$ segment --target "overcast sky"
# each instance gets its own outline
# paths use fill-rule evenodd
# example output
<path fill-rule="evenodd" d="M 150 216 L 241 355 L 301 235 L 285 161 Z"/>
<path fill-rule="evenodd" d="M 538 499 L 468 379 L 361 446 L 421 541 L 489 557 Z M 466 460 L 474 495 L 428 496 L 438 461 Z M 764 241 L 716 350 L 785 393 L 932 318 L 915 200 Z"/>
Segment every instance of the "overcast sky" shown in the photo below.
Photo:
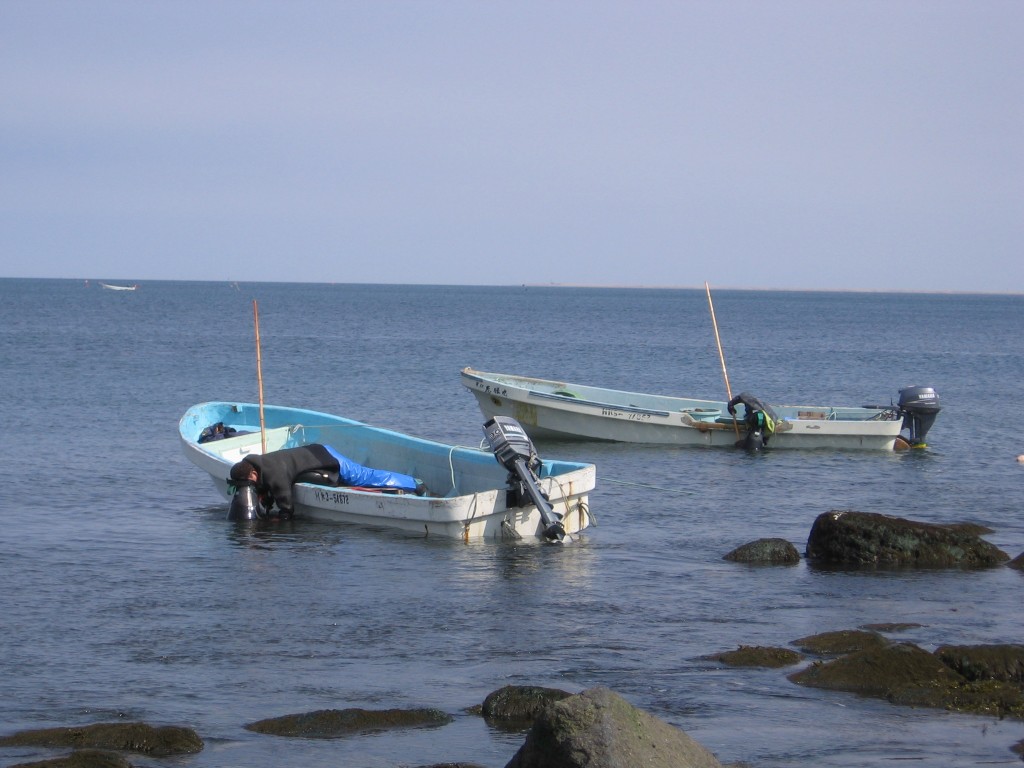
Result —
<path fill-rule="evenodd" d="M 1005 0 L 671 2 L 366 0 L 196 1 L 0 0 L 0 276 L 386 283 L 642 285 L 820 289 L 1024 292 L 1024 1 Z"/>

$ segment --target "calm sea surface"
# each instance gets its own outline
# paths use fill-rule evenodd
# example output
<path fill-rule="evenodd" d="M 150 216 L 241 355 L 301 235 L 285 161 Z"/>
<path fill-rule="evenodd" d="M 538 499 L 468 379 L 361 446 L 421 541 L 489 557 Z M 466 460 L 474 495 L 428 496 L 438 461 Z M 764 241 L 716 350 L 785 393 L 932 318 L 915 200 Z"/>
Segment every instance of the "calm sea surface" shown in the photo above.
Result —
<path fill-rule="evenodd" d="M 193 726 L 207 742 L 202 754 L 147 765 L 272 768 L 282 765 L 384 767 L 462 761 L 503 768 L 524 737 L 496 731 L 463 711 L 505 684 L 538 684 L 576 691 L 602 684 L 691 734 L 726 762 L 743 761 L 757 768 L 890 765 L 949 766 L 1020 764 L 1008 748 L 1024 737 L 1024 723 L 911 709 L 790 684 L 781 670 L 726 669 L 701 657 L 743 645 L 784 645 L 811 634 L 891 621 L 921 625 L 891 636 L 923 645 L 1024 642 L 1023 575 L 1006 567 L 987 571 L 834 572 L 808 566 L 755 568 L 723 562 L 724 553 L 757 537 L 784 536 L 802 551 L 814 517 L 833 508 L 889 513 L 931 522 L 974 521 L 995 530 L 987 538 L 1013 557 L 1024 551 L 1024 477 L 1021 405 L 1024 370 L 1024 297 L 719 291 L 713 296 L 732 389 L 752 391 L 768 402 L 818 404 L 888 403 L 906 385 L 934 385 L 944 406 L 925 451 L 887 455 L 797 451 L 766 454 L 594 444 L 540 444 L 540 455 L 594 461 L 599 482 L 590 502 L 599 524 L 570 546 L 454 543 L 299 521 L 265 532 L 233 528 L 207 476 L 185 461 L 177 442 L 177 420 L 196 401 L 258 399 L 251 300 L 259 302 L 265 399 L 270 403 L 318 409 L 456 444 L 479 445 L 483 420 L 457 374 L 465 366 L 649 392 L 723 398 L 725 389 L 704 290 L 659 290 L 180 283 L 142 283 L 136 292 L 113 292 L 82 281 L 0 280 L 0 412 L 6 437 L 0 444 L 0 622 L 0 724 L 2 731 L 125 719 Z M 324 741 L 274 738 L 247 732 L 243 724 L 267 717 L 326 708 L 440 707 L 457 719 L 442 729 Z M 37 750 L 0 749 L 4 766 L 43 757 Z"/>

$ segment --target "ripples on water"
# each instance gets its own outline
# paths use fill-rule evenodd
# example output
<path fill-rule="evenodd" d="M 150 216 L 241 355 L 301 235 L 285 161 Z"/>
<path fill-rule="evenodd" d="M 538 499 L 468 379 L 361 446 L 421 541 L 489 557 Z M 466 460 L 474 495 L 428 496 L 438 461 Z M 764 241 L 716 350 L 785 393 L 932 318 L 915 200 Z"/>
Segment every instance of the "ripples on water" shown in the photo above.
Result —
<path fill-rule="evenodd" d="M 792 685 L 783 670 L 726 669 L 703 657 L 744 644 L 785 645 L 805 635 L 887 621 L 922 624 L 892 636 L 932 648 L 945 643 L 1022 642 L 1018 571 L 832 572 L 807 566 L 764 568 L 725 563 L 721 555 L 755 537 L 783 536 L 802 548 L 815 516 L 832 508 L 857 508 L 940 522 L 975 520 L 996 529 L 989 539 L 1014 556 L 1024 549 L 1015 427 L 999 423 L 981 437 L 973 419 L 983 396 L 1016 392 L 1022 372 L 1019 300 L 973 300 L 973 315 L 938 297 L 907 297 L 894 307 L 872 296 L 725 294 L 715 302 L 725 341 L 735 340 L 734 389 L 743 378 L 824 401 L 876 400 L 906 384 L 907 366 L 938 389 L 945 405 L 926 453 L 887 455 L 782 453 L 753 457 L 729 452 L 563 443 L 540 445 L 542 455 L 595 461 L 600 485 L 591 500 L 599 525 L 568 546 L 453 543 L 299 520 L 264 530 L 230 526 L 209 482 L 180 455 L 175 422 L 191 403 L 217 398 L 253 400 L 250 297 L 212 306 L 220 286 L 145 285 L 125 303 L 63 284 L 35 283 L 32 290 L 61 294 L 43 303 L 7 295 L 0 335 L 7 384 L 0 395 L 11 438 L 0 449 L 9 476 L 0 491 L 4 513 L 0 711 L 5 730 L 126 718 L 194 726 L 208 742 L 202 754 L 172 763 L 207 767 L 280 764 L 390 766 L 461 760 L 502 767 L 523 741 L 462 712 L 504 684 L 542 684 L 574 691 L 604 684 L 691 734 L 723 759 L 759 766 L 813 766 L 1017 764 L 1008 746 L 1024 737 L 1022 724 L 908 708 Z M 579 379 L 651 391 L 678 391 L 680 377 L 694 380 L 681 394 L 714 395 L 722 386 L 702 292 L 516 292 L 482 289 L 338 288 L 346 300 L 335 304 L 330 287 L 260 286 L 268 400 L 331 411 L 459 444 L 478 444 L 482 420 L 456 378 L 463 365 Z M 457 716 L 446 728 L 319 742 L 262 737 L 242 729 L 245 722 L 295 711 L 356 707 L 437 706 Z M 941 350 L 910 352 L 898 329 L 907 317 L 944 312 Z M 752 302 L 761 309 L 772 355 L 764 360 L 727 318 L 750 315 Z M 824 339 L 800 322 L 820 305 L 832 308 L 835 329 Z M 493 317 L 515 317 L 523 334 L 492 328 Z M 670 333 L 641 346 L 635 339 L 663 325 Z M 0 756 L 8 765 L 37 755 L 12 749 Z"/>

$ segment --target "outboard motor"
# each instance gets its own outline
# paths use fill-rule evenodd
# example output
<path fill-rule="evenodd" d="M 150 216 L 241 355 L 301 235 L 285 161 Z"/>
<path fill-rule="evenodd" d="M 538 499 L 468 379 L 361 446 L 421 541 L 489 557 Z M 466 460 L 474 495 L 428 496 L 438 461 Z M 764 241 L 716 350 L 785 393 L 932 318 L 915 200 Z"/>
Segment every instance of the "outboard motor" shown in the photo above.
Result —
<path fill-rule="evenodd" d="M 538 509 L 544 525 L 543 535 L 546 540 L 562 542 L 566 534 L 560 515 L 554 512 L 544 492 L 539 488 L 536 472 L 541 463 L 531 441 L 519 423 L 511 417 L 497 416 L 483 424 L 484 434 L 498 462 L 509 470 L 509 482 L 522 504 L 524 492 Z"/>
<path fill-rule="evenodd" d="M 227 517 L 227 521 L 250 521 L 263 517 L 257 492 L 253 484 L 247 482 L 238 484 L 231 500 Z"/>
<path fill-rule="evenodd" d="M 912 447 L 923 447 L 925 436 L 931 427 L 941 409 L 938 396 L 934 389 L 928 386 L 912 386 L 900 390 L 898 405 L 903 417 L 903 428 L 909 429 L 910 434 L 909 441 Z"/>

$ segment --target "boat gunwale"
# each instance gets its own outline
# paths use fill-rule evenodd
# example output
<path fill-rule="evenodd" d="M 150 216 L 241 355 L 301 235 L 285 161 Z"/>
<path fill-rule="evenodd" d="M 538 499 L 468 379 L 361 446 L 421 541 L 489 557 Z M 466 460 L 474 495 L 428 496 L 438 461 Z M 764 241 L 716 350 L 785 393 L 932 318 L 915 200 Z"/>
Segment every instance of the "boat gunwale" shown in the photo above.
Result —
<path fill-rule="evenodd" d="M 265 427 L 268 434 L 282 429 L 294 433 L 302 429 L 332 429 L 342 427 L 351 427 L 367 431 L 371 435 L 380 437 L 384 443 L 392 439 L 414 446 L 415 450 L 429 457 L 445 456 L 450 460 L 456 457 L 466 459 L 471 463 L 494 464 L 500 467 L 491 451 L 479 447 L 456 445 L 404 433 L 385 427 L 380 427 L 344 417 L 308 409 L 279 406 L 264 406 L 264 411 L 289 412 L 305 414 L 326 419 L 324 424 L 307 424 L 292 422 Z M 228 413 L 243 413 L 245 409 L 259 409 L 259 404 L 234 401 L 210 401 L 196 404 L 188 408 L 179 421 L 179 435 L 183 443 L 224 463 L 223 451 L 217 449 L 219 445 L 228 448 L 236 447 L 259 437 L 259 431 L 248 432 L 201 444 L 198 439 L 187 435 L 185 429 L 186 422 L 190 419 L 197 420 L 200 413 L 207 411 L 216 411 L 219 418 L 221 411 Z M 554 458 L 542 458 L 541 462 L 544 472 L 539 479 L 562 477 L 573 472 L 593 467 L 593 463 Z"/>
<path fill-rule="evenodd" d="M 462 372 L 464 377 L 487 387 L 499 386 L 512 390 L 513 394 L 485 391 L 480 387 L 468 387 L 471 391 L 523 401 L 528 398 L 548 399 L 568 405 L 576 404 L 604 409 L 669 418 L 678 414 L 685 414 L 704 406 L 717 406 L 719 410 L 725 411 L 726 401 L 719 401 L 651 394 L 605 388 L 533 377 L 488 373 L 466 367 Z M 825 406 L 773 404 L 772 408 L 782 413 L 780 419 L 789 422 L 818 422 L 825 421 L 851 423 L 861 423 L 877 421 L 899 421 L 899 419 L 882 419 L 884 414 L 895 409 L 895 405 Z M 673 403 L 686 404 L 683 408 L 666 410 L 636 405 L 620 405 L 577 396 L 544 391 L 521 385 L 517 382 L 526 382 L 552 388 L 570 388 L 667 401 Z M 813 418 L 800 418 L 799 413 L 808 411 L 822 414 Z M 600 414 L 607 418 L 617 418 L 616 414 Z M 693 427 L 685 423 L 678 426 Z"/>

